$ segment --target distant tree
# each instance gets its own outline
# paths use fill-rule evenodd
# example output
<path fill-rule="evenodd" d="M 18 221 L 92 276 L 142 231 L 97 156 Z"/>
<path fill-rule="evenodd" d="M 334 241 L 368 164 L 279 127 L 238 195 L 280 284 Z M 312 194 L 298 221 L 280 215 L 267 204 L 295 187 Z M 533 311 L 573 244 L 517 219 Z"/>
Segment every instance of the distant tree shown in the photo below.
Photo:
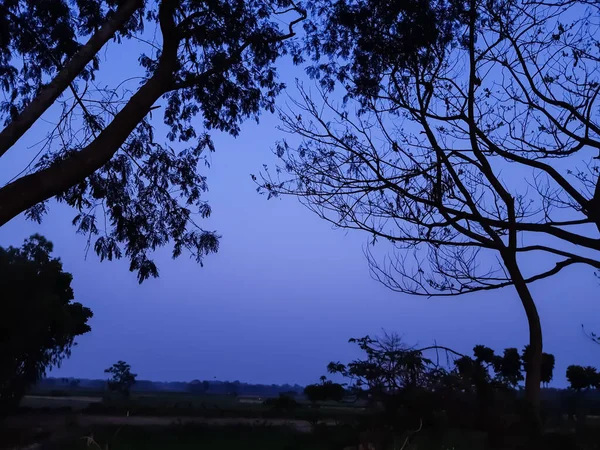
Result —
<path fill-rule="evenodd" d="M 365 231 L 371 244 L 388 244 L 391 253 L 367 249 L 372 276 L 395 291 L 428 297 L 456 295 L 513 286 L 528 321 L 531 356 L 525 382 L 525 396 L 538 425 L 543 341 L 538 309 L 529 285 L 576 266 L 600 270 L 600 126 L 597 108 L 600 60 L 600 28 L 597 20 L 600 4 L 591 0 L 547 1 L 493 0 L 444 1 L 316 0 L 308 2 L 315 17 L 307 27 L 306 46 L 314 62 L 308 71 L 321 85 L 310 91 L 299 85 L 299 97 L 281 112 L 284 131 L 300 139 L 278 142 L 274 151 L 282 160 L 276 171 L 264 172 L 259 185 L 270 195 L 294 194 L 316 214 L 340 228 Z M 522 262 L 527 257 L 536 259 L 536 264 Z"/>
<path fill-rule="evenodd" d="M 494 369 L 496 372 L 496 378 L 514 389 L 519 382 L 524 380 L 524 377 L 522 373 L 522 365 L 521 356 L 516 348 L 508 348 L 504 350 L 502 357 L 496 357 L 494 364 Z"/>
<path fill-rule="evenodd" d="M 428 382 L 428 374 L 433 365 L 433 361 L 423 356 L 422 352 L 405 346 L 397 334 L 386 334 L 380 338 L 372 338 L 368 336 L 360 338 L 351 338 L 348 342 L 357 344 L 366 354 L 366 359 L 358 359 L 344 365 L 338 362 L 331 362 L 327 368 L 329 373 L 341 375 L 350 380 L 352 389 L 361 396 L 368 392 L 372 394 L 392 394 L 405 389 L 417 388 L 426 386 Z"/>
<path fill-rule="evenodd" d="M 0 161 L 4 163 L 7 152 L 18 150 L 22 136 L 34 125 L 47 120 L 41 118 L 49 108 L 55 113 L 48 135 L 36 138 L 39 152 L 26 169 L 0 186 L 0 227 L 24 211 L 27 218 L 41 222 L 53 198 L 75 209 L 74 226 L 84 235 L 101 260 L 127 257 L 130 270 L 136 272 L 140 282 L 159 273 L 151 257 L 152 250 L 172 242 L 174 258 L 188 250 L 199 263 L 207 253 L 218 251 L 218 234 L 202 228 L 198 221 L 212 212 L 204 197 L 206 179 L 198 169 L 214 146 L 209 131 L 216 130 L 238 136 L 242 122 L 249 118 L 257 119 L 263 110 L 273 111 L 275 97 L 284 86 L 278 81 L 275 61 L 289 50 L 286 42 L 295 35 L 295 27 L 307 14 L 290 0 L 107 0 L 49 1 L 13 0 L 0 2 L 0 118 L 5 126 L 0 129 Z M 103 79 L 98 70 L 108 57 L 130 50 L 122 48 L 125 39 L 134 38 L 141 50 L 131 58 L 139 60 L 139 68 L 128 73 L 112 68 L 110 76 Z M 164 137 L 157 135 L 152 115 L 161 107 Z M 113 53 L 101 50 L 111 39 L 117 48 Z"/>
<path fill-rule="evenodd" d="M 131 366 L 124 361 L 120 360 L 104 371 L 112 376 L 108 381 L 108 387 L 110 391 L 116 392 L 126 398 L 129 397 L 131 388 L 135 383 L 137 374 L 131 373 Z"/>
<path fill-rule="evenodd" d="M 19 248 L 10 247 L 6 248 L 0 247 L 0 295 L 1 299 L 0 324 L 0 414 L 4 414 L 16 406 L 28 389 L 38 381 L 54 366 L 59 366 L 63 359 L 69 357 L 75 342 L 75 338 L 90 331 L 88 321 L 92 316 L 91 310 L 73 302 L 74 294 L 71 286 L 72 275 L 64 271 L 60 260 L 51 256 L 53 244 L 40 235 L 33 235 Z"/>
<path fill-rule="evenodd" d="M 584 367 L 576 365 L 571 365 L 567 368 L 566 377 L 570 384 L 570 388 L 577 391 L 586 390 L 593 388 L 600 389 L 600 375 L 596 368 L 590 366 Z"/>
<path fill-rule="evenodd" d="M 543 352 L 542 354 L 541 367 L 541 383 L 548 385 L 551 381 L 553 377 L 553 372 L 555 365 L 555 359 L 554 355 Z M 526 345 L 523 350 L 521 358 L 523 364 L 523 368 L 526 373 L 529 369 L 531 359 L 530 346 Z"/>
<path fill-rule="evenodd" d="M 325 377 L 321 377 L 321 383 L 317 384 L 312 384 L 305 387 L 304 394 L 308 400 L 315 404 L 318 402 L 331 401 L 339 402 L 342 401 L 346 393 L 344 388 L 341 384 L 335 383 Z"/>

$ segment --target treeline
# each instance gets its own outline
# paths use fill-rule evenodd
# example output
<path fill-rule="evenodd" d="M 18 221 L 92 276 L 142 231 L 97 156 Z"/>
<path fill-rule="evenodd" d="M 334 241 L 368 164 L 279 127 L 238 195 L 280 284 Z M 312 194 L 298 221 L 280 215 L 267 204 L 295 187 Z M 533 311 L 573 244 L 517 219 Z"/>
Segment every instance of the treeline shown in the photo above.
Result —
<path fill-rule="evenodd" d="M 366 401 L 367 407 L 372 407 L 380 425 L 384 424 L 391 429 L 409 424 L 418 429 L 421 425 L 436 428 L 443 425 L 463 426 L 503 432 L 520 421 L 520 417 L 530 417 L 523 385 L 533 359 L 528 345 L 521 350 L 509 347 L 498 353 L 483 345 L 476 345 L 470 354 L 462 354 L 446 347 L 436 345 L 420 348 L 406 346 L 397 334 L 386 334 L 381 337 L 352 338 L 349 342 L 357 344 L 364 356 L 347 363 L 331 362 L 326 371 L 346 380 L 344 384 L 333 383 L 323 376 L 320 383 L 307 386 L 303 392 L 314 404 L 324 401 L 340 401 L 352 397 Z M 600 376 L 595 368 L 570 365 L 566 373 L 570 385 L 568 389 L 543 389 L 540 396 L 541 410 L 540 424 L 559 426 L 564 424 L 565 418 L 571 424 L 583 424 L 590 415 L 600 415 Z M 555 362 L 553 354 L 542 353 L 542 383 L 549 384 L 553 378 Z"/>
<path fill-rule="evenodd" d="M 130 390 L 134 392 L 183 392 L 195 394 L 220 395 L 252 395 L 269 397 L 281 394 L 300 394 L 303 390 L 303 386 L 286 384 L 254 384 L 237 381 L 221 381 L 215 380 L 209 381 L 193 380 L 189 382 L 175 381 L 168 382 L 145 380 L 137 380 Z M 39 381 L 31 391 L 33 393 L 58 393 L 76 390 L 103 391 L 108 389 L 106 379 L 57 378 L 49 377 Z"/>

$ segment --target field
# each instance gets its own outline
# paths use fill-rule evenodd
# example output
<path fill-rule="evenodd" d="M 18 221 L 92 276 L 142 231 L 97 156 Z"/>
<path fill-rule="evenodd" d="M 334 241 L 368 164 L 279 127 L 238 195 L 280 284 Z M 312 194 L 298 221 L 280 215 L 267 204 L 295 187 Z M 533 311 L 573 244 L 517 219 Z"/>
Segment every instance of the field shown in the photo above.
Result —
<path fill-rule="evenodd" d="M 116 426 L 73 427 L 66 433 L 45 442 L 37 450 L 80 450 L 89 449 L 112 450 L 193 450 L 201 449 L 216 450 L 352 450 L 357 449 L 358 436 L 351 428 L 338 426 L 320 427 L 310 432 L 300 431 L 290 426 L 254 425 L 233 425 L 213 426 L 188 424 L 162 427 L 150 426 Z M 486 450 L 485 439 L 481 434 L 456 432 L 440 436 L 432 436 L 424 433 L 406 446 L 404 450 Z M 400 449 L 404 439 L 400 439 L 396 448 Z"/>
<path fill-rule="evenodd" d="M 4 430 L 0 437 L 0 449 L 73 450 L 85 449 L 108 450 L 181 450 L 196 449 L 219 450 L 304 450 L 375 450 L 375 436 L 366 437 L 359 431 L 361 422 L 369 417 L 363 407 L 354 403 L 345 404 L 325 403 L 316 408 L 302 401 L 294 408 L 284 410 L 256 401 L 246 403 L 233 396 L 221 395 L 200 395 L 185 393 L 135 393 L 128 399 L 109 398 L 105 393 L 80 390 L 66 393 L 55 392 L 44 395 L 31 395 L 24 398 L 20 413 L 4 421 Z M 497 450 L 529 449 L 517 445 L 509 438 L 502 436 L 492 439 L 485 433 L 467 429 L 441 427 L 437 429 L 423 429 L 407 438 L 408 434 L 399 434 L 385 448 L 397 450 Z M 546 450 L 600 449 L 600 436 L 576 436 L 585 440 L 585 447 L 576 447 L 573 433 L 563 431 L 547 436 Z M 29 446 L 38 442 L 38 448 Z"/>
<path fill-rule="evenodd" d="M 354 403 L 341 404 L 337 403 L 322 403 L 317 410 L 310 407 L 310 403 L 300 400 L 295 408 L 284 410 L 278 409 L 261 401 L 246 402 L 244 398 L 226 395 L 199 395 L 195 394 L 159 392 L 155 393 L 133 393 L 129 399 L 111 398 L 100 392 L 73 391 L 68 393 L 62 392 L 57 395 L 30 395 L 25 397 L 20 406 L 25 410 L 52 412 L 56 410 L 73 411 L 96 415 L 102 414 L 117 415 L 181 417 L 181 416 L 198 417 L 224 417 L 267 418 L 280 417 L 314 421 L 316 416 L 322 419 L 331 418 L 343 419 L 358 416 L 364 413 L 363 405 Z"/>

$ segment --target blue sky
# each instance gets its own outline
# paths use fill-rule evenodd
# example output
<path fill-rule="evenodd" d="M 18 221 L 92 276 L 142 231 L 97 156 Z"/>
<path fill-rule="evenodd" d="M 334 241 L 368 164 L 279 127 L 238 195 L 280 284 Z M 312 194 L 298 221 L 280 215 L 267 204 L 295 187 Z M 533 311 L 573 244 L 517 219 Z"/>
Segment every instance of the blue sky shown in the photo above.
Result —
<path fill-rule="evenodd" d="M 129 362 L 142 379 L 167 380 L 216 379 L 268 383 L 309 383 L 317 380 L 330 360 L 345 361 L 359 354 L 347 341 L 350 337 L 378 333 L 383 329 L 401 334 L 409 345 L 429 345 L 435 342 L 466 353 L 476 344 L 485 344 L 499 351 L 506 347 L 523 347 L 527 342 L 527 323 L 514 288 L 450 298 L 425 299 L 392 292 L 370 278 L 362 249 L 369 239 L 367 235 L 334 230 L 292 198 L 269 200 L 257 193 L 249 174 L 260 172 L 263 163 L 275 164 L 271 149 L 281 134 L 277 129 L 277 116 L 264 114 L 260 124 L 246 123 L 238 139 L 214 133 L 217 149 L 210 169 L 200 168 L 208 177 L 213 217 L 202 225 L 223 235 L 219 254 L 206 257 L 203 269 L 185 255 L 173 261 L 167 248 L 156 255 L 161 276 L 138 286 L 135 275 L 127 271 L 127 261 L 101 263 L 92 251 L 85 256 L 85 238 L 77 235 L 70 223 L 75 212 L 55 203 L 41 226 L 18 217 L 0 229 L 0 246 L 18 245 L 32 233 L 41 233 L 55 243 L 55 254 L 62 258 L 66 270 L 73 273 L 76 299 L 93 310 L 92 332 L 81 338 L 71 358 L 51 375 L 102 378 L 104 369 L 120 358 Z M 600 331 L 599 285 L 590 268 L 573 267 L 558 276 L 532 285 L 545 333 L 545 350 L 556 355 L 555 386 L 565 386 L 564 373 L 567 364 L 598 364 L 600 349 L 585 338 L 579 325 Z M 28 146 L 39 140 L 47 124 L 37 124 L 1 163 L 0 182 L 7 181 L 27 164 L 36 151 Z M 115 45 L 108 50 L 101 75 L 109 84 L 129 70 L 136 71 L 137 63 L 129 51 L 114 52 Z M 281 76 L 294 96 L 294 77 L 302 77 L 301 69 L 283 62 Z M 45 116 L 52 121 L 53 110 Z"/>

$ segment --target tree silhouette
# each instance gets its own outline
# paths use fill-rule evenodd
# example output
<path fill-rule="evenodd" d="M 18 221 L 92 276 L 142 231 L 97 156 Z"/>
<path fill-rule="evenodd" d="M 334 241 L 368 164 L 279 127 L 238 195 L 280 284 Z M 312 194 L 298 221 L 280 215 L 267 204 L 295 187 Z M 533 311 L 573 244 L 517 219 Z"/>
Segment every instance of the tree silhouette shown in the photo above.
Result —
<path fill-rule="evenodd" d="M 542 353 L 541 372 L 541 382 L 547 385 L 550 383 L 553 377 L 553 372 L 555 365 L 555 359 L 554 355 L 546 353 Z M 531 357 L 529 344 L 523 348 L 522 357 L 523 368 L 526 373 L 529 369 L 530 359 Z"/>
<path fill-rule="evenodd" d="M 333 401 L 338 402 L 342 401 L 345 395 L 345 389 L 341 384 L 332 382 L 331 380 L 327 380 L 326 377 L 321 377 L 321 383 L 315 384 L 307 385 L 303 391 L 308 400 L 312 402 L 314 406 L 318 402 Z"/>
<path fill-rule="evenodd" d="M 212 211 L 202 195 L 207 188 L 206 177 L 200 174 L 197 166 L 214 147 L 209 130 L 219 130 L 237 136 L 243 119 L 257 118 L 262 110 L 273 110 L 274 98 L 283 86 L 278 80 L 274 62 L 290 48 L 286 42 L 295 35 L 294 26 L 305 18 L 305 12 L 290 0 L 169 0 L 86 0 L 74 2 L 14 0 L 0 3 L 0 87 L 7 99 L 0 104 L 0 114 L 6 125 L 0 132 L 0 158 L 10 150 L 17 151 L 19 139 L 52 107 L 58 114 L 48 135 L 38 144 L 39 153 L 28 166 L 0 189 L 0 226 L 24 211 L 29 219 L 41 221 L 53 197 L 77 210 L 73 222 L 78 232 L 88 236 L 88 242 L 102 260 L 127 257 L 140 282 L 159 273 L 149 253 L 171 241 L 174 258 L 188 250 L 200 263 L 205 255 L 218 250 L 218 234 L 202 228 L 196 219 L 208 217 Z M 96 76 L 101 65 L 100 50 L 111 40 L 120 45 L 132 37 L 143 47 L 139 72 L 125 73 L 119 83 L 107 86 Z M 155 135 L 152 111 L 160 107 L 168 133 L 165 139 Z M 155 27 L 154 38 L 143 32 L 149 27 Z M 196 117 L 203 125 L 191 125 Z"/>
<path fill-rule="evenodd" d="M 600 132 L 596 105 L 600 84 L 597 74 L 600 57 L 599 25 L 587 18 L 598 13 L 598 3 L 584 0 L 542 2 L 510 0 L 429 1 L 419 0 L 392 3 L 379 0 L 314 0 L 310 10 L 319 16 L 307 25 L 306 44 L 314 63 L 308 72 L 321 83 L 312 93 L 299 84 L 299 97 L 282 113 L 283 129 L 301 140 L 279 142 L 275 150 L 283 162 L 277 173 L 266 171 L 258 184 L 271 195 L 294 194 L 313 211 L 338 227 L 366 231 L 372 238 L 370 243 L 387 242 L 393 251 L 385 257 L 377 246 L 366 249 L 372 276 L 394 290 L 428 297 L 454 295 L 514 286 L 529 322 L 531 357 L 526 376 L 525 392 L 534 416 L 538 416 L 543 345 L 540 318 L 528 284 L 552 276 L 576 264 L 600 269 L 600 165 Z M 343 100 L 330 92 L 341 87 Z"/>
<path fill-rule="evenodd" d="M 367 336 L 360 338 L 351 338 L 348 342 L 357 344 L 367 358 L 354 360 L 347 364 L 332 361 L 327 368 L 329 373 L 340 374 L 351 381 L 350 389 L 359 396 L 368 394 L 375 398 L 381 396 L 392 395 L 406 389 L 421 388 L 427 386 L 429 382 L 428 375 L 435 365 L 432 360 L 423 356 L 422 351 L 406 347 L 398 335 L 386 333 L 382 338 L 374 338 Z"/>
<path fill-rule="evenodd" d="M 108 381 L 108 387 L 110 391 L 116 392 L 126 398 L 129 397 L 131 388 L 135 382 L 136 374 L 131 373 L 131 366 L 124 361 L 120 360 L 104 371 L 112 376 Z"/>
<path fill-rule="evenodd" d="M 570 388 L 577 391 L 586 390 L 592 388 L 600 389 L 600 375 L 596 368 L 590 366 L 584 367 L 576 365 L 571 365 L 567 368 L 566 377 L 570 384 Z"/>
<path fill-rule="evenodd" d="M 15 407 L 27 390 L 38 381 L 54 366 L 59 366 L 63 359 L 69 357 L 76 337 L 91 331 L 87 322 L 92 316 L 92 311 L 78 303 L 73 303 L 74 294 L 71 287 L 72 275 L 64 271 L 60 260 L 51 256 L 53 244 L 40 235 L 33 235 L 19 248 L 0 248 L 0 291 L 2 295 L 2 312 L 0 316 L 0 415 L 5 414 Z"/>

